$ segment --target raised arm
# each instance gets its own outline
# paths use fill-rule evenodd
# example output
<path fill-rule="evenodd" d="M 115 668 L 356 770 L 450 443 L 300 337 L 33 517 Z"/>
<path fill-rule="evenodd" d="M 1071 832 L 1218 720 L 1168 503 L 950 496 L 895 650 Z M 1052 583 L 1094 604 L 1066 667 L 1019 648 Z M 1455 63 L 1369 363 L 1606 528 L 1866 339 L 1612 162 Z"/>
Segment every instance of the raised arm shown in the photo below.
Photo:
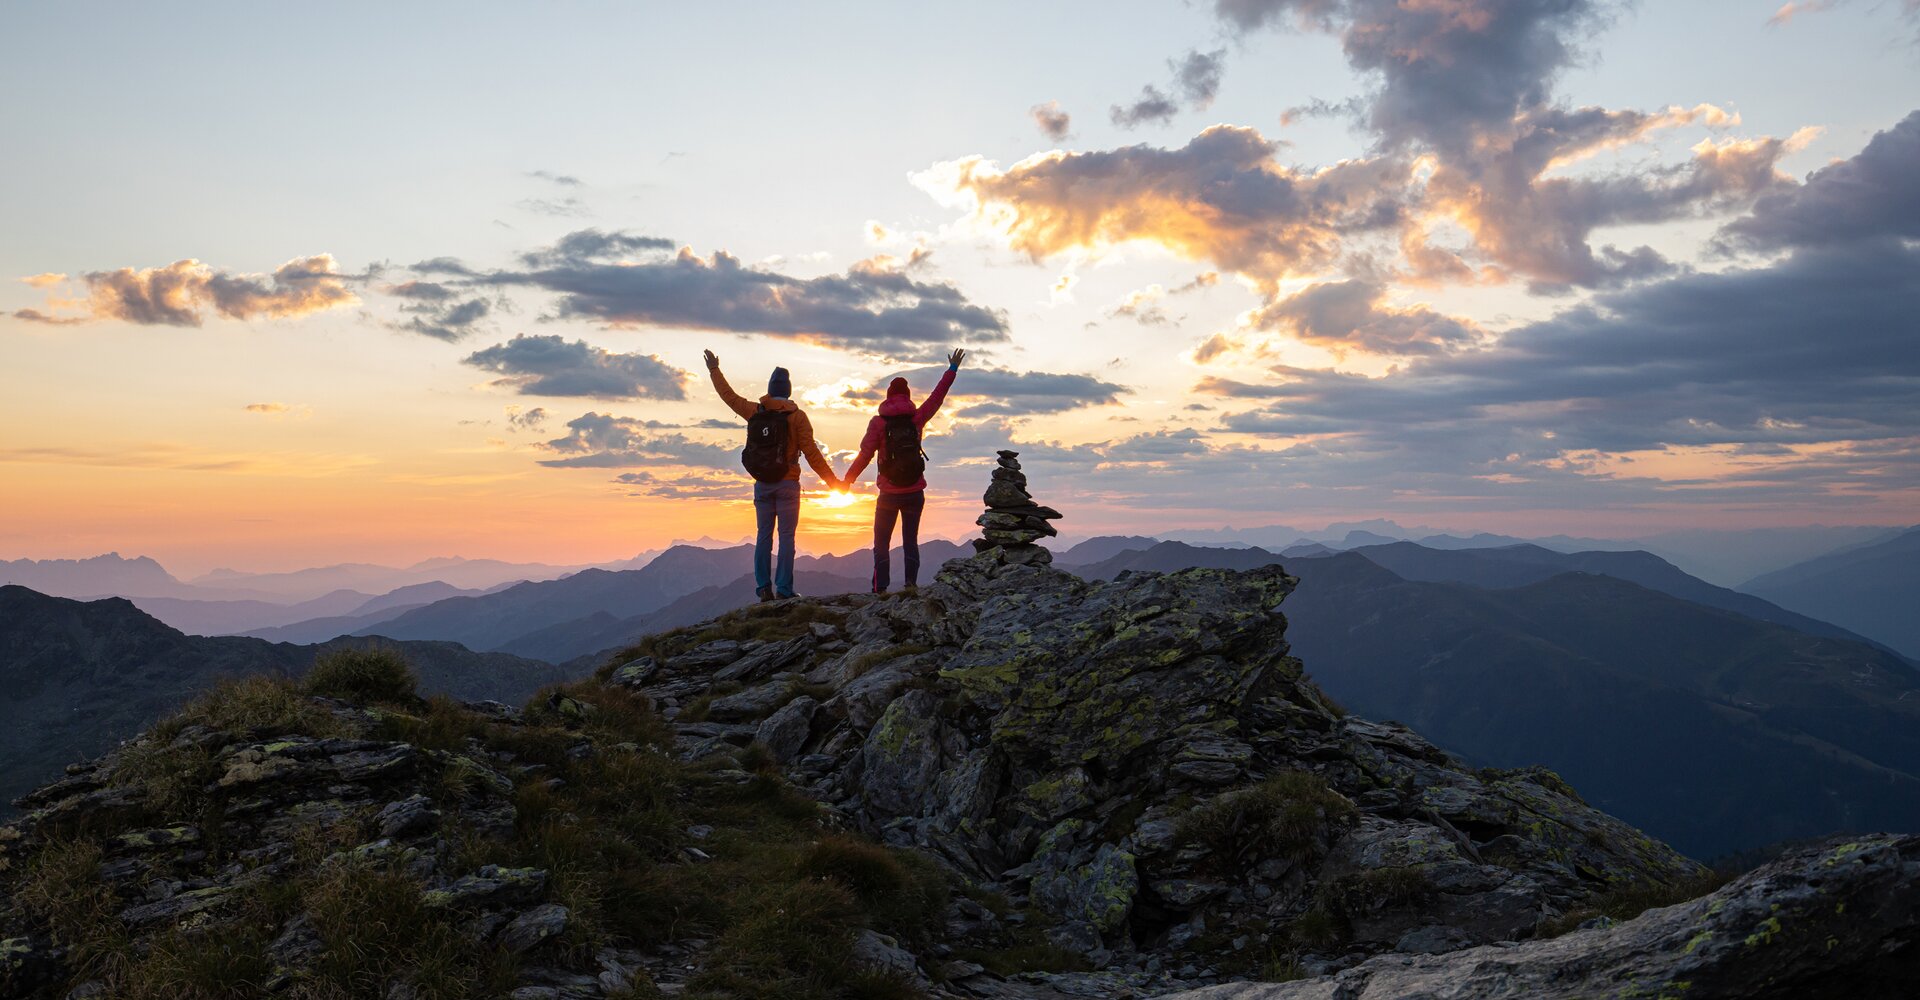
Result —
<path fill-rule="evenodd" d="M 732 389 L 721 371 L 718 358 L 711 350 L 703 352 L 714 389 L 723 401 L 739 416 L 744 419 L 751 418 L 757 409 L 757 403 L 741 396 Z"/>
<path fill-rule="evenodd" d="M 965 351 L 957 349 L 949 355 L 949 366 L 938 382 L 935 388 L 922 403 L 915 414 L 916 426 L 923 426 L 937 413 L 956 377 L 957 370 L 965 356 Z"/>

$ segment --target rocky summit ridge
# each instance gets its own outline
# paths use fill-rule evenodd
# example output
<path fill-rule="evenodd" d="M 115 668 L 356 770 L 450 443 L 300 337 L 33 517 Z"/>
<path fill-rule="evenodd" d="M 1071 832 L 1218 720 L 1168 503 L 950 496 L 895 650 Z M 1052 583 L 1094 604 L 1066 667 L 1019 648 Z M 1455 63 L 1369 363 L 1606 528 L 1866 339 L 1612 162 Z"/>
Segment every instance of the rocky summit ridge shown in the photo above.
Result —
<path fill-rule="evenodd" d="M 526 708 L 420 700 L 401 682 L 224 694 L 23 800 L 27 818 L 0 831 L 0 960 L 13 996 L 143 996 L 141 982 L 228 965 L 257 991 L 176 995 L 583 998 L 642 996 L 735 997 L 1202 997 L 1811 996 L 1806 984 L 1846 973 L 1856 996 L 1876 996 L 1915 971 L 1920 840 L 1871 837 L 1785 859 L 1692 903 L 1622 917 L 1712 888 L 1702 867 L 1589 805 L 1548 770 L 1477 771 L 1401 726 L 1353 718 L 1320 693 L 1288 650 L 1282 604 L 1297 582 L 1280 568 L 1122 575 L 1105 583 L 1002 557 L 998 548 L 946 564 L 932 584 L 902 594 L 772 602 L 641 641 L 587 681 L 546 692 Z M 409 944 L 374 948 L 355 934 L 366 920 Z"/>

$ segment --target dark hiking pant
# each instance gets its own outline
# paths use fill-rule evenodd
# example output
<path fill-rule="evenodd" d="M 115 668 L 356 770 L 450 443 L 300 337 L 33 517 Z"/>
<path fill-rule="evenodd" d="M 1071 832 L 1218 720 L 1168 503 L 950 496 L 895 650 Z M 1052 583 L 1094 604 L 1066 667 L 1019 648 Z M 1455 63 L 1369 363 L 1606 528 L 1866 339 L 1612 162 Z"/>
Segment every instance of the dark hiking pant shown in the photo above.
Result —
<path fill-rule="evenodd" d="M 797 480 L 783 480 L 776 483 L 755 482 L 754 487 L 757 532 L 754 559 L 754 573 L 756 588 L 762 590 L 772 587 L 779 597 L 794 597 L 795 536 L 799 514 L 801 489 Z M 773 552 L 776 527 L 778 531 L 778 553 L 776 561 Z"/>
<path fill-rule="evenodd" d="M 919 567 L 918 530 L 925 501 L 924 491 L 900 494 L 881 493 L 876 499 L 873 552 L 874 556 L 873 591 L 877 593 L 886 592 L 890 582 L 890 553 L 894 524 L 897 516 L 901 524 L 905 581 L 908 586 L 917 586 Z"/>

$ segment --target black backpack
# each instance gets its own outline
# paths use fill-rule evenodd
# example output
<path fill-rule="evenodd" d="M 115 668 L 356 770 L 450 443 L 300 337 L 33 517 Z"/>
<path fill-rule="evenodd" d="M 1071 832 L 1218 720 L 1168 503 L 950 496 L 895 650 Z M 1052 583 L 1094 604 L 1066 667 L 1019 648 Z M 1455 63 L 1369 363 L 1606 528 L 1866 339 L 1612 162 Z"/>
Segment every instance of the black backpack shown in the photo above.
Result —
<path fill-rule="evenodd" d="M 753 478 L 760 482 L 775 483 L 784 480 L 790 470 L 788 451 L 789 420 L 786 412 L 770 410 L 763 405 L 748 419 L 746 444 L 741 453 L 742 465 Z"/>
<path fill-rule="evenodd" d="M 921 432 L 916 423 L 914 413 L 883 416 L 885 422 L 879 466 L 881 475 L 895 486 L 912 487 L 922 479 L 926 465 L 926 456 L 921 446 Z"/>

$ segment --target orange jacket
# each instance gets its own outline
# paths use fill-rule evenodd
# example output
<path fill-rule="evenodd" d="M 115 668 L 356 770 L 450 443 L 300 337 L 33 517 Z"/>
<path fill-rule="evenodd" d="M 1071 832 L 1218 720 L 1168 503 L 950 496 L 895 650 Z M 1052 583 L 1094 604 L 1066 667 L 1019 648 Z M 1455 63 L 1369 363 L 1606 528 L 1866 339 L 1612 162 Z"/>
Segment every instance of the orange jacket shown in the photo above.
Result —
<path fill-rule="evenodd" d="M 720 398 L 742 419 L 750 419 L 760 406 L 765 406 L 769 411 L 787 411 L 789 430 L 787 444 L 787 457 L 789 469 L 785 479 L 798 481 L 801 473 L 798 456 L 804 454 L 808 462 L 822 481 L 834 482 L 832 469 L 815 441 L 810 421 L 804 412 L 789 399 L 767 396 L 762 396 L 757 402 L 741 396 L 731 388 L 719 368 L 709 369 L 713 385 Z"/>

